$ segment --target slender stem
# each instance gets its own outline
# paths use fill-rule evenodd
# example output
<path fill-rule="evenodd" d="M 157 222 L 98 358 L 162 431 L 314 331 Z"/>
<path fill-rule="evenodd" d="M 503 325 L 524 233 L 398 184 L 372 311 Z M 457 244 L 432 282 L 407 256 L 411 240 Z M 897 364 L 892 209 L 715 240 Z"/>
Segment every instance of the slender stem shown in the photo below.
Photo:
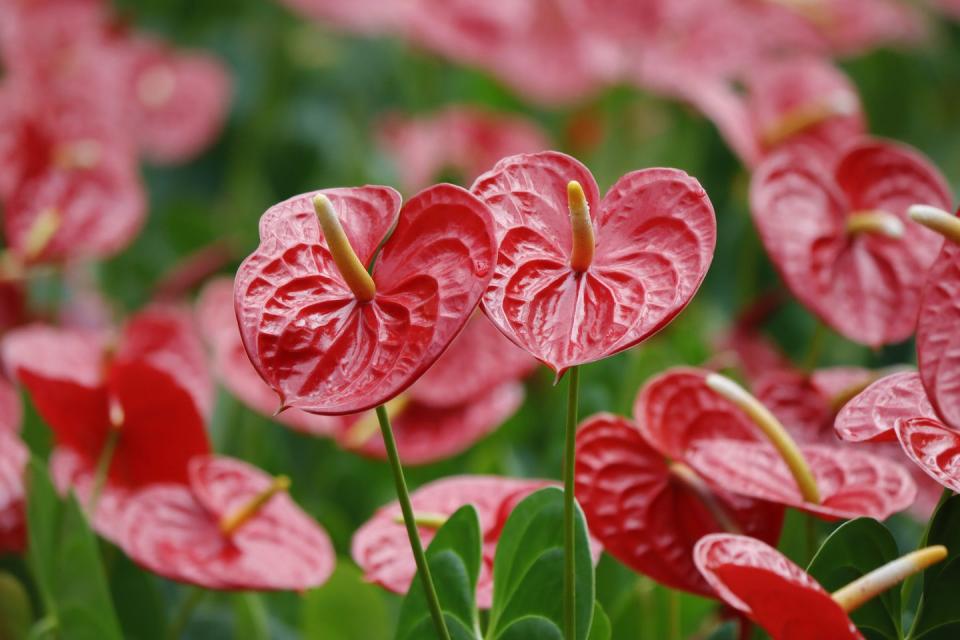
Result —
<path fill-rule="evenodd" d="M 182 601 L 173 619 L 168 628 L 166 636 L 167 640 L 179 640 L 186 629 L 194 611 L 200 603 L 206 596 L 208 591 L 198 588 L 192 588 Z"/>
<path fill-rule="evenodd" d="M 386 409 L 382 404 L 376 410 L 387 454 L 393 473 L 396 489 L 411 547 L 430 611 L 438 636 L 442 640 L 451 640 L 449 634 L 420 538 L 393 432 Z"/>
<path fill-rule="evenodd" d="M 96 467 L 93 486 L 88 501 L 87 507 L 91 520 L 94 520 L 96 516 L 96 509 L 106 481 L 119 439 L 120 431 L 118 428 L 110 428 L 99 457 Z"/>
<path fill-rule="evenodd" d="M 670 640 L 681 640 L 681 610 L 680 595 L 678 591 L 674 589 L 669 589 L 668 593 L 669 611 L 669 634 Z"/>
<path fill-rule="evenodd" d="M 576 616 L 575 607 L 576 603 L 575 564 L 575 505 L 574 486 L 575 474 L 575 442 L 577 421 L 580 372 L 579 366 L 573 366 L 569 371 L 568 395 L 563 475 L 564 479 L 564 607 L 565 639 L 570 640 L 576 639 Z"/>

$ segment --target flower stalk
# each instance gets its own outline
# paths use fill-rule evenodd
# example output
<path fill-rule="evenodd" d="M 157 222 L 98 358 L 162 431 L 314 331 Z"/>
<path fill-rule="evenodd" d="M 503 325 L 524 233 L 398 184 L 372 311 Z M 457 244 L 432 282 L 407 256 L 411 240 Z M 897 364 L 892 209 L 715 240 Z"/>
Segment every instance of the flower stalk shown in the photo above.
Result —
<path fill-rule="evenodd" d="M 564 637 L 568 640 L 576 639 L 576 590 L 575 543 L 576 538 L 575 519 L 575 448 L 580 375 L 580 366 L 573 366 L 569 371 L 568 395 L 564 457 L 563 462 L 564 496 L 564 512 L 563 516 L 564 536 Z"/>
<path fill-rule="evenodd" d="M 418 526 L 411 502 L 389 417 L 385 405 L 380 405 L 376 410 L 388 458 L 393 474 L 398 499 L 411 548 L 433 622 L 440 640 L 450 640 L 451 637 L 444 618 L 430 568 L 426 558 L 418 530 Z"/>
<path fill-rule="evenodd" d="M 804 501 L 815 504 L 820 504 L 820 494 L 814 477 L 798 446 L 777 418 L 755 397 L 734 381 L 720 374 L 712 373 L 705 378 L 708 387 L 743 410 L 757 426 L 776 450 L 787 466 L 796 483 Z"/>

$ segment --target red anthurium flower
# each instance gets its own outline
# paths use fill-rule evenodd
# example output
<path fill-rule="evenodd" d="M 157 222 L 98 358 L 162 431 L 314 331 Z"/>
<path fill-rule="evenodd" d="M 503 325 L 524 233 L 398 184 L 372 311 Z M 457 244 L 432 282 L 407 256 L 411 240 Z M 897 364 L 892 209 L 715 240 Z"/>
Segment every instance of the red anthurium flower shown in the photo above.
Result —
<path fill-rule="evenodd" d="M 783 521 L 783 508 L 777 505 L 741 497 L 713 488 L 709 482 L 681 462 L 671 462 L 649 445 L 635 425 L 627 419 L 609 414 L 598 414 L 581 423 L 577 435 L 576 462 L 576 494 L 592 531 L 607 551 L 632 568 L 667 586 L 714 597 L 713 590 L 698 573 L 692 561 L 693 545 L 704 535 L 725 530 L 743 532 L 775 544 Z"/>
<path fill-rule="evenodd" d="M 472 190 L 496 212 L 497 232 L 501 243 L 494 277 L 482 301 L 485 313 L 506 336 L 561 375 L 569 367 L 606 357 L 637 344 L 667 324 L 689 302 L 705 276 L 715 245 L 716 226 L 712 205 L 697 180 L 675 169 L 649 169 L 628 173 L 615 184 L 601 202 L 593 176 L 577 160 L 554 151 L 506 158 L 474 183 Z"/>
<path fill-rule="evenodd" d="M 747 166 L 754 166 L 774 148 L 800 144 L 809 153 L 814 153 L 826 159 L 834 158 L 848 145 L 867 132 L 857 90 L 846 76 L 825 59 L 804 56 L 777 60 L 767 59 L 760 61 L 743 74 L 745 93 L 737 92 L 730 82 L 699 82 L 689 99 L 714 121 L 729 145 Z"/>
<path fill-rule="evenodd" d="M 490 209 L 467 191 L 451 185 L 438 185 L 417 194 L 399 210 L 400 195 L 386 187 L 335 189 L 298 196 L 270 208 L 260 220 L 261 246 L 239 267 L 235 285 L 235 301 L 241 333 L 250 360 L 286 405 L 324 414 L 352 413 L 380 405 L 409 387 L 440 355 L 466 323 L 492 275 L 496 252 Z M 397 226 L 384 244 L 370 276 L 364 270 L 395 221 Z"/>
<path fill-rule="evenodd" d="M 774 640 L 806 640 L 810 638 L 829 638 L 833 640 L 862 640 L 863 637 L 847 614 L 908 577 L 945 558 L 948 550 L 941 546 L 928 547 L 904 556 L 867 574 L 832 594 L 828 593 L 816 580 L 774 548 L 759 540 L 741 535 L 711 534 L 697 542 L 694 554 L 694 562 L 703 576 L 727 604 L 742 612 L 767 631 Z"/>
<path fill-rule="evenodd" d="M 226 115 L 230 90 L 230 79 L 222 64 L 211 56 L 201 53 L 174 51 L 157 41 L 141 37 L 134 37 L 121 43 L 120 47 L 129 67 L 129 102 L 133 127 L 143 154 L 151 161 L 166 164 L 183 162 L 192 158 L 205 149 L 219 132 Z"/>
<path fill-rule="evenodd" d="M 54 432 L 58 455 L 53 456 L 55 479 L 71 480 L 81 499 L 89 502 L 100 464 L 108 464 L 103 491 L 107 507 L 97 510 L 95 525 L 106 537 L 115 537 L 116 520 L 108 516 L 115 510 L 108 505 L 123 501 L 126 493 L 156 482 L 186 482 L 188 459 L 210 451 L 204 424 L 212 403 L 212 387 L 205 373 L 202 349 L 186 315 L 165 307 L 146 310 L 130 319 L 113 349 L 101 335 L 34 325 L 14 330 L 3 339 L 4 361 L 26 388 L 39 413 Z"/>
<path fill-rule="evenodd" d="M 463 106 L 452 106 L 430 116 L 411 119 L 392 116 L 383 123 L 379 137 L 381 146 L 393 160 L 405 190 L 412 191 L 422 189 L 443 173 L 453 171 L 469 183 L 501 158 L 511 155 L 544 150 L 550 146 L 546 135 L 535 123 L 516 116 L 510 116 Z"/>
<path fill-rule="evenodd" d="M 791 506 L 828 519 L 866 515 L 880 520 L 911 505 L 916 495 L 916 488 L 907 470 L 887 459 L 833 446 L 797 445 L 783 426 L 766 407 L 730 379 L 705 371 L 681 368 L 666 372 L 647 383 L 639 395 L 634 409 L 638 425 L 646 440 L 664 456 L 687 464 L 713 485 L 731 493 Z"/>
<path fill-rule="evenodd" d="M 820 161 L 789 150 L 772 155 L 758 169 L 751 180 L 751 210 L 764 246 L 788 287 L 799 300 L 833 329 L 855 342 L 875 346 L 903 340 L 913 334 L 924 277 L 941 242 L 937 235 L 907 220 L 907 208 L 917 202 L 948 209 L 953 201 L 948 185 L 937 169 L 918 153 L 906 147 L 883 141 L 864 141 L 848 148 L 832 169 Z"/>
<path fill-rule="evenodd" d="M 423 544 L 428 545 L 436 531 L 451 514 L 468 503 L 477 508 L 483 539 L 483 557 L 477 591 L 478 607 L 489 608 L 492 603 L 493 579 L 492 570 L 496 546 L 503 527 L 513 508 L 529 494 L 554 482 L 546 480 L 534 480 L 489 476 L 463 476 L 448 477 L 425 485 L 410 495 Z M 408 543 L 399 503 L 395 501 L 380 508 L 371 519 L 358 529 L 352 540 L 351 553 L 354 560 L 363 570 L 366 579 L 396 593 L 406 593 L 417 570 Z M 598 546 L 593 546 L 594 558 L 598 558 L 600 550 Z"/>
<path fill-rule="evenodd" d="M 839 413 L 835 422 L 835 429 L 841 439 L 853 442 L 879 442 L 896 440 L 895 426 L 898 421 L 915 417 L 936 418 L 936 414 L 931 405 L 918 374 L 911 371 L 902 371 L 884 377 L 874 382 L 844 406 Z"/>
<path fill-rule="evenodd" d="M 335 566 L 335 553 L 327 534 L 285 494 L 290 482 L 286 477 L 273 478 L 241 461 L 224 457 L 200 456 L 190 461 L 188 484 L 156 484 L 140 491 L 130 498 L 125 510 L 119 538 L 121 547 L 137 563 L 155 573 L 173 580 L 212 589 L 231 590 L 304 590 L 324 584 Z"/>
<path fill-rule="evenodd" d="M 278 405 L 276 393 L 263 381 L 251 363 L 243 346 L 234 308 L 234 282 L 228 278 L 219 278 L 210 282 L 201 293 L 196 306 L 197 322 L 212 353 L 212 367 L 219 380 L 234 396 L 252 409 L 298 431 L 319 436 L 332 436 L 342 425 L 344 418 L 311 414 L 292 408 L 275 415 Z"/>

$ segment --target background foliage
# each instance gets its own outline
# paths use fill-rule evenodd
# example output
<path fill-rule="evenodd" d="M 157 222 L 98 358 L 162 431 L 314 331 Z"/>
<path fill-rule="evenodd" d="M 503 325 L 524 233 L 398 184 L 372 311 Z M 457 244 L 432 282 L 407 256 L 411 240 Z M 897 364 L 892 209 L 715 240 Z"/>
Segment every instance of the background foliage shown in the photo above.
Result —
<path fill-rule="evenodd" d="M 625 171 L 648 166 L 676 166 L 699 178 L 715 205 L 719 226 L 719 249 L 706 283 L 693 304 L 668 329 L 641 347 L 585 368 L 580 414 L 603 410 L 629 414 L 635 392 L 646 377 L 672 364 L 699 364 L 710 356 L 710 340 L 729 323 L 735 312 L 761 292 L 780 286 L 749 222 L 746 203 L 747 174 L 710 124 L 687 108 L 626 87 L 615 87 L 583 104 L 554 109 L 531 107 L 482 72 L 450 65 L 398 41 L 362 39 L 326 32 L 268 1 L 119 0 L 118 11 L 175 43 L 216 51 L 233 70 L 236 91 L 228 124 L 217 145 L 189 166 L 146 170 L 151 204 L 148 227 L 129 250 L 97 267 L 107 295 L 128 311 L 146 302 L 155 283 L 184 255 L 216 241 L 227 242 L 240 257 L 256 247 L 257 220 L 266 207 L 293 194 L 324 187 L 370 183 L 396 184 L 394 169 L 376 147 L 372 125 L 384 112 L 427 113 L 449 103 L 470 103 L 529 116 L 550 131 L 557 149 L 570 151 L 570 123 L 587 115 L 599 121 L 601 143 L 586 155 L 573 151 L 593 170 L 603 190 Z M 394 498 L 388 465 L 341 452 L 331 442 L 302 436 L 272 424 L 221 392 L 211 429 L 216 449 L 293 478 L 293 497 L 331 533 L 342 561 L 327 586 L 305 594 L 253 595 L 213 594 L 200 601 L 187 631 L 190 638 L 383 638 L 395 627 L 401 599 L 365 584 L 349 559 L 350 534 L 380 505 Z M 873 132 L 913 144 L 929 155 L 957 188 L 960 184 L 960 27 L 942 22 L 922 50 L 878 52 L 842 63 L 861 92 Z M 560 470 L 563 397 L 545 369 L 528 381 L 528 398 L 523 408 L 500 429 L 459 457 L 408 472 L 411 486 L 459 472 L 558 478 Z M 714 627 L 712 603 L 670 593 L 605 556 L 598 569 L 597 594 L 612 622 L 614 638 L 664 638 L 677 631 L 684 637 Z M 115 549 L 103 545 L 100 551 L 126 638 L 161 639 L 182 602 L 194 596 L 192 591 L 140 572 Z M 829 334 L 820 363 L 879 365 L 913 360 L 912 345 L 901 345 L 874 352 Z M 814 329 L 813 317 L 793 303 L 776 317 L 773 328 L 782 345 L 800 362 Z M 782 547 L 797 558 L 804 555 L 804 518 L 791 513 Z M 49 446 L 49 434 L 29 408 L 24 435 L 35 453 L 42 455 Z M 901 550 L 914 547 L 920 528 L 903 518 L 892 523 Z M 58 293 L 52 279 L 35 283 L 40 299 L 55 299 Z M 4 558 L 0 567 L 24 578 L 27 570 L 21 560 Z M 83 572 L 85 565 L 78 563 L 60 571 Z M 67 504 L 61 517 L 72 518 L 73 507 Z M 827 535 L 827 525 L 818 524 L 817 536 Z M 38 599 L 45 586 L 33 583 Z"/>

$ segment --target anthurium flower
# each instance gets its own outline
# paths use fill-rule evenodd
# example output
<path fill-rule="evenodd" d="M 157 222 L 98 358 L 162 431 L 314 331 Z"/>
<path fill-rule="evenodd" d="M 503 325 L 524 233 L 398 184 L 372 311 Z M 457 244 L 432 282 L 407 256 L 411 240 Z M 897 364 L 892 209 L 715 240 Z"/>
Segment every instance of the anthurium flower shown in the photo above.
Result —
<path fill-rule="evenodd" d="M 483 538 L 483 557 L 477 589 L 478 607 L 489 608 L 492 603 L 493 579 L 492 569 L 496 546 L 504 524 L 515 506 L 528 494 L 554 483 L 546 480 L 530 480 L 491 476 L 474 476 L 464 475 L 448 477 L 425 485 L 411 494 L 411 501 L 424 545 L 428 544 L 439 527 L 460 507 L 470 503 L 477 509 Z M 351 556 L 364 572 L 365 579 L 396 593 L 406 593 L 416 572 L 413 556 L 410 552 L 399 503 L 393 502 L 380 508 L 354 535 L 351 546 Z"/>
<path fill-rule="evenodd" d="M 738 384 L 721 375 L 701 370 L 680 368 L 671 370 L 649 381 L 638 395 L 634 410 L 638 426 L 648 443 L 669 459 L 685 463 L 716 486 L 730 493 L 790 506 L 827 519 L 855 517 L 863 515 L 883 519 L 912 505 L 917 490 L 906 469 L 889 460 L 857 451 L 822 445 L 798 445 L 772 413 Z"/>
<path fill-rule="evenodd" d="M 452 106 L 425 117 L 409 118 L 393 115 L 384 120 L 379 129 L 379 143 L 394 163 L 404 189 L 411 192 L 424 188 L 441 175 L 452 171 L 469 183 L 503 157 L 520 153 L 536 152 L 549 148 L 547 136 L 534 122 L 515 116 L 464 106 Z"/>
<path fill-rule="evenodd" d="M 830 594 L 811 576 L 775 549 L 760 540 L 741 535 L 711 534 L 701 539 L 695 547 L 694 561 L 701 574 L 727 604 L 743 613 L 769 633 L 773 640 L 806 640 L 810 638 L 829 638 L 833 640 L 860 640 L 864 638 L 847 614 L 908 577 L 947 557 L 947 549 L 941 546 L 933 546 L 916 551 L 874 570 L 835 592 Z"/>
<path fill-rule="evenodd" d="M 861 442 L 898 440 L 905 454 L 936 481 L 954 491 L 960 490 L 960 475 L 957 464 L 960 448 L 960 388 L 954 368 L 958 360 L 955 335 L 952 326 L 960 314 L 960 221 L 948 212 L 927 207 L 918 207 L 911 210 L 911 217 L 948 238 L 929 273 L 924 289 L 917 327 L 917 348 L 920 372 L 899 372 L 877 381 L 852 400 L 837 417 L 835 428 L 841 439 Z"/>
<path fill-rule="evenodd" d="M 244 462 L 226 457 L 200 456 L 190 460 L 188 482 L 154 484 L 136 493 L 128 500 L 119 534 L 120 547 L 136 562 L 150 571 L 172 580 L 220 590 L 305 590 L 322 585 L 333 571 L 335 554 L 327 534 L 284 493 L 290 484 L 286 477 L 273 478 Z"/>
<path fill-rule="evenodd" d="M 637 426 L 627 419 L 609 414 L 597 414 L 584 421 L 578 429 L 576 456 L 576 496 L 586 516 L 591 532 L 603 545 L 604 549 L 629 567 L 669 587 L 714 597 L 713 589 L 701 577 L 692 561 L 692 551 L 697 540 L 709 533 L 725 531 L 742 532 L 776 544 L 783 521 L 783 508 L 777 505 L 738 496 L 718 489 L 682 462 L 669 460 L 647 443 Z"/>
<path fill-rule="evenodd" d="M 128 69 L 128 89 L 131 124 L 141 150 L 148 160 L 162 164 L 181 163 L 193 158 L 208 146 L 219 132 L 226 115 L 230 90 L 230 79 L 223 65 L 213 57 L 203 53 L 174 50 L 155 40 L 139 36 L 124 39 L 117 45 Z"/>
<path fill-rule="evenodd" d="M 728 144 L 747 166 L 754 167 L 774 149 L 789 145 L 802 145 L 805 152 L 829 159 L 836 157 L 848 145 L 866 133 L 866 127 L 857 91 L 849 79 L 826 59 L 804 56 L 781 59 L 761 59 L 742 75 L 744 92 L 737 91 L 731 82 L 719 81 L 699 83 L 690 99 L 702 112 L 713 120 Z"/>
<path fill-rule="evenodd" d="M 0 554 L 7 552 L 22 552 L 26 544 L 26 534 L 24 486 L 24 471 L 29 455 L 27 447 L 19 438 L 21 419 L 21 410 L 19 394 L 5 378 L 0 377 Z"/>
<path fill-rule="evenodd" d="M 187 315 L 173 309 L 157 307 L 148 309 L 130 318 L 113 348 L 102 335 L 32 324 L 9 332 L 3 342 L 4 363 L 24 386 L 38 412 L 53 431 L 56 447 L 52 460 L 54 478 L 62 482 L 68 478 L 85 504 L 97 500 L 98 508 L 93 522 L 100 532 L 113 539 L 117 521 L 110 516 L 129 492 L 156 482 L 186 483 L 188 459 L 209 452 L 209 444 L 204 425 L 212 405 L 212 388 L 205 369 L 202 348 Z M 101 501 L 94 497 L 102 484 Z"/>
<path fill-rule="evenodd" d="M 877 140 L 865 140 L 848 148 L 832 167 L 817 159 L 786 149 L 767 158 L 752 176 L 750 194 L 752 215 L 765 248 L 784 281 L 798 300 L 838 333 L 858 343 L 874 346 L 905 340 L 913 333 L 925 274 L 932 263 L 942 240 L 934 233 L 908 221 L 907 208 L 918 202 L 942 208 L 950 208 L 953 197 L 943 176 L 921 154 L 905 146 Z"/>
<path fill-rule="evenodd" d="M 400 209 L 400 195 L 386 187 L 366 187 L 328 190 L 301 195 L 269 208 L 260 221 L 261 246 L 239 267 L 235 284 L 235 303 L 241 333 L 249 358 L 266 382 L 279 393 L 283 405 L 323 414 L 353 413 L 378 406 L 405 390 L 432 365 L 466 323 L 492 276 L 496 252 L 491 210 L 469 192 L 451 185 L 437 185 L 417 194 Z M 396 223 L 377 258 L 371 274 L 366 273 L 377 247 Z"/>
<path fill-rule="evenodd" d="M 601 202 L 594 177 L 576 159 L 553 151 L 505 158 L 475 182 L 472 190 L 495 211 L 500 248 L 493 279 L 482 300 L 484 312 L 506 336 L 561 375 L 569 367 L 606 357 L 637 344 L 667 324 L 690 301 L 704 277 L 713 255 L 716 231 L 714 212 L 705 192 L 695 179 L 675 169 L 648 169 L 630 173 L 618 180 Z"/>

